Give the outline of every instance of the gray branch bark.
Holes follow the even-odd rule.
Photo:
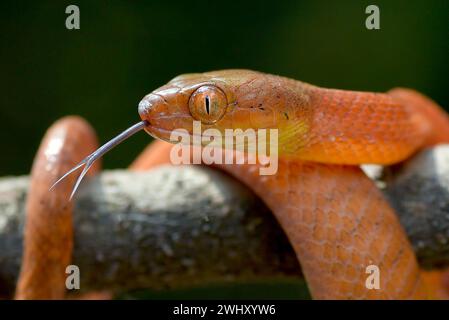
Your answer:
[[[216,282],[250,280],[267,278],[300,278],[300,268],[293,251],[281,229],[265,205],[242,184],[220,172],[201,166],[170,167],[166,166],[146,173],[137,173],[116,170],[102,173],[84,184],[76,199],[74,216],[75,240],[73,263],[79,266],[81,271],[81,288],[86,290],[101,289],[120,291],[141,288],[176,288]],[[449,264],[449,146],[441,146],[421,153],[403,165],[385,169],[371,168],[366,170],[386,194],[397,211],[421,263],[425,266],[444,266]],[[7,177],[0,179],[0,293],[9,294],[13,291],[18,274],[22,252],[22,231],[24,223],[24,205],[28,184],[28,177]]]
[[[167,166],[145,173],[136,173],[120,170],[105,172],[84,184],[77,195],[74,212],[75,244],[73,261],[81,270],[81,289],[105,289],[117,291],[140,288],[175,288],[217,282],[279,277],[298,277],[299,265],[286,238],[268,209],[242,184],[220,172],[202,166],[171,167]],[[22,251],[22,232],[25,214],[24,205],[28,183],[28,177],[0,179],[0,280],[6,292],[12,292],[18,274]]]

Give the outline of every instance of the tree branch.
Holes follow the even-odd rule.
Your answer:
[[[201,166],[165,167],[142,173],[116,170],[105,172],[85,183],[76,197],[74,218],[75,234],[75,244],[73,262],[81,269],[81,288],[85,290],[104,289],[119,291],[141,288],[176,288],[215,282],[250,280],[266,278],[296,278],[300,276],[300,268],[293,251],[282,231],[266,206],[242,184],[218,171]],[[426,266],[443,266],[449,264],[449,146],[441,146],[420,154],[403,165],[383,170],[371,168],[367,170],[387,195],[396,209],[422,264]],[[9,294],[13,291],[19,270],[22,251],[22,232],[25,214],[24,205],[28,184],[28,177],[7,177],[0,179],[0,293]]]
[[[106,171],[83,185],[76,198],[74,214],[75,242],[73,262],[81,269],[81,289],[103,289],[123,291],[138,288],[173,288],[213,282],[234,281],[278,277],[296,277],[300,274],[299,265],[286,238],[269,211],[248,189],[235,180],[213,169],[197,166],[173,167],[166,166],[148,172]],[[22,232],[25,214],[24,205],[28,183],[28,177],[0,179],[0,283],[5,285],[4,291],[11,293],[18,275],[22,251]]]

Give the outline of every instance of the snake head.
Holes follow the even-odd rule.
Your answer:
[[[171,133],[181,129],[186,130],[191,136],[193,133],[193,127],[194,121],[200,121],[204,129],[211,128],[220,128],[219,124],[223,125],[224,119],[222,118],[227,118],[235,100],[227,82],[209,74],[185,74],[175,78],[165,85],[155,90],[143,98],[139,104],[138,111],[141,119],[147,121],[148,125],[145,129],[149,134],[157,138],[169,141]]]
[[[226,129],[261,129],[277,127],[279,111],[285,107],[285,100],[279,94],[276,98],[268,87],[276,85],[276,79],[263,73],[247,70],[226,70],[205,73],[185,74],[175,78],[165,85],[144,97],[139,104],[139,112],[141,119],[147,121],[148,125],[145,129],[149,134],[157,138],[169,141],[171,133],[183,128],[192,136],[194,121],[200,121],[202,133],[208,129],[216,129],[223,134]]]
[[[200,132],[203,137],[208,135],[207,129],[217,129],[222,136],[226,136],[226,129],[232,129],[235,137],[246,130],[273,129],[279,130],[280,152],[295,152],[287,149],[293,144],[288,142],[294,140],[298,142],[294,146],[302,146],[301,141],[306,139],[311,120],[308,85],[298,86],[298,82],[294,82],[288,79],[249,70],[225,70],[204,73],[187,74],[176,77],[165,85],[144,97],[139,104],[139,112],[141,119],[147,122],[146,132],[154,137],[170,142],[178,142],[178,138],[169,138],[174,136],[178,137],[184,134],[194,136],[193,130],[196,123],[195,133]],[[220,144],[223,148],[223,139]]]

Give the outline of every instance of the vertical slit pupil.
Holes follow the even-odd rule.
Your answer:
[[[207,114],[210,115],[210,100],[209,96],[206,96],[205,99],[205,105]]]

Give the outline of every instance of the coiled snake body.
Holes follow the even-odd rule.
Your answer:
[[[402,161],[421,148],[439,143],[449,142],[449,118],[433,101],[414,91],[407,89],[394,89],[384,94],[326,89],[289,79],[247,70],[227,70],[206,73],[182,75],[146,96],[139,105],[139,113],[143,121],[132,129],[133,133],[141,129],[162,140],[168,140],[171,132],[182,128],[193,134],[193,120],[201,121],[203,131],[212,128],[224,133],[226,129],[279,129],[279,163],[276,175],[259,176],[259,164],[236,164],[216,165],[248,185],[271,208],[293,246],[313,297],[319,299],[392,299],[441,298],[440,289],[419,267],[415,255],[395,214],[370,179],[365,176],[358,165],[367,163],[390,164]],[[65,267],[69,264],[72,245],[71,204],[68,200],[74,180],[71,176],[57,185],[53,191],[47,191],[55,180],[97,147],[96,137],[89,125],[78,117],[68,117],[59,121],[48,131],[35,160],[27,206],[24,259],[16,294],[16,298],[62,298],[64,294]],[[131,170],[145,170],[158,164],[168,162],[171,145],[163,141],[156,141],[147,148],[131,166]],[[365,285],[368,265],[378,266],[381,275],[379,289],[368,289]],[[81,162],[88,168],[98,156],[98,151],[94,157]],[[90,174],[98,172],[98,167],[94,167]]]

